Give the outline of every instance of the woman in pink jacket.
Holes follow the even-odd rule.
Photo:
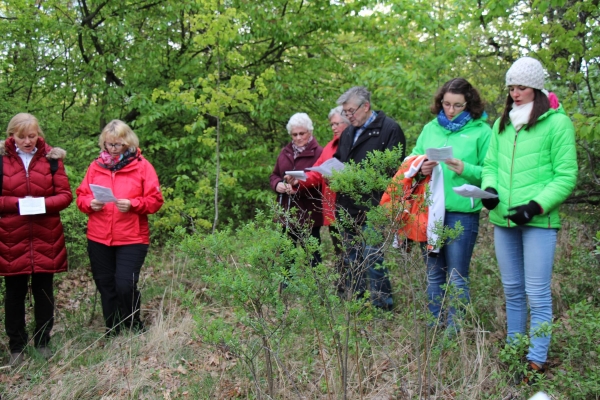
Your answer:
[[[94,279],[101,296],[102,308],[108,334],[115,334],[125,328],[137,331],[145,330],[140,317],[140,309],[141,297],[137,287],[140,271],[145,259],[149,245],[149,236],[148,215],[157,212],[164,202],[157,175],[152,165],[141,155],[138,138],[128,125],[119,120],[113,120],[103,130],[99,138],[100,156],[91,163],[84,179],[76,192],[78,208],[89,216],[87,232],[89,258]],[[96,199],[90,185],[96,185],[111,189],[116,201],[103,201]]]

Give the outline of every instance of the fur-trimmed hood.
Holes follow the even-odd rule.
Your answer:
[[[63,160],[65,159],[67,154],[66,150],[63,149],[59,147],[54,147],[49,150],[48,149],[46,156],[49,159],[54,159]],[[5,140],[0,140],[0,156],[2,156],[6,155],[5,142]]]

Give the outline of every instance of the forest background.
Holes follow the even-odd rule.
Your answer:
[[[73,189],[79,184],[91,160],[98,155],[97,137],[103,125],[118,117],[132,126],[140,138],[142,151],[157,169],[167,203],[152,220],[153,243],[161,250],[192,236],[206,238],[212,233],[245,227],[257,217],[257,210],[268,213],[275,198],[267,183],[279,150],[290,140],[284,127],[291,114],[305,111],[314,120],[317,141],[324,146],[332,137],[326,116],[340,94],[353,85],[364,85],[372,91],[374,108],[396,119],[405,131],[410,151],[423,125],[432,119],[429,107],[435,90],[450,78],[464,77],[481,91],[490,123],[498,117],[506,99],[505,72],[514,60],[526,54],[540,59],[548,72],[545,88],[556,93],[576,127],[580,170],[577,188],[567,202],[565,213],[574,216],[566,236],[570,265],[575,251],[586,271],[568,271],[568,275],[576,275],[583,285],[571,290],[580,295],[563,302],[565,313],[582,300],[591,306],[592,320],[598,322],[599,293],[597,260],[592,255],[597,246],[600,192],[600,10],[599,0],[490,0],[290,1],[206,0],[76,0],[1,0],[0,5],[0,119],[5,125],[16,112],[29,112],[37,116],[50,144],[69,151],[65,163]],[[86,219],[73,205],[63,213],[72,268],[87,266],[84,231]],[[260,396],[259,383],[240,391],[247,396]],[[596,359],[593,376],[600,376]]]

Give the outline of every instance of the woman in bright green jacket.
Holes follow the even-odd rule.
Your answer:
[[[484,165],[482,186],[486,191],[497,194],[499,198],[484,200],[483,205],[490,210],[490,221],[495,225],[494,234],[496,255],[504,288],[506,303],[508,343],[512,343],[518,335],[525,335],[528,317],[527,300],[530,310],[529,351],[527,355],[529,373],[523,378],[528,383],[539,372],[543,372],[549,346],[552,316],[551,278],[557,231],[560,227],[558,207],[569,196],[575,185],[578,172],[573,124],[555,100],[555,108],[550,106],[556,98],[544,91],[544,71],[540,62],[530,57],[523,57],[515,62],[506,74],[506,84],[509,90],[503,115],[494,125],[490,146]]]
[[[480,211],[482,207],[480,199],[461,197],[454,192],[452,188],[466,184],[480,186],[482,168],[491,135],[491,129],[487,122],[483,103],[477,90],[464,78],[455,78],[445,83],[436,93],[431,110],[437,117],[423,128],[411,155],[425,155],[427,149],[451,146],[453,150],[453,157],[441,163],[427,160],[421,165],[421,173],[426,176],[432,174],[432,183],[438,175],[443,177],[443,189],[432,193],[430,206],[436,212],[435,219],[453,229],[459,221],[463,229],[462,233],[455,239],[443,244],[439,251],[423,251],[427,268],[429,309],[436,323],[446,324],[449,330],[455,329],[456,302],[468,303],[470,298],[468,282],[470,261],[478,232]],[[457,294],[453,300],[443,300],[446,295],[446,285],[453,286],[452,293]],[[447,319],[442,313],[442,303],[449,303]],[[431,220],[433,214],[430,210],[429,215]],[[433,243],[429,243],[435,247],[440,247]]]

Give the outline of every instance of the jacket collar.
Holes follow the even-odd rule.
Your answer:
[[[383,111],[376,111],[377,115],[375,119],[364,129],[356,141],[351,147],[355,147],[365,141],[369,138],[373,136],[378,136],[381,129],[382,129],[384,120],[386,116]],[[349,130],[352,138],[354,138],[355,131],[360,128],[351,125]]]
[[[315,151],[319,145],[317,139],[313,135],[313,140],[309,141],[311,142],[307,144],[307,146],[303,152],[299,154],[297,158],[308,157],[312,157]],[[285,148],[287,153],[291,154],[293,159],[294,150],[293,149],[292,144],[291,142],[287,144]]]
[[[10,136],[4,141],[4,145],[0,152],[0,155],[5,155],[18,156],[17,151],[16,145],[14,137]],[[34,154],[33,153],[34,158],[41,157],[46,155],[46,142],[42,137],[38,137],[38,139],[35,146],[36,150]]]

